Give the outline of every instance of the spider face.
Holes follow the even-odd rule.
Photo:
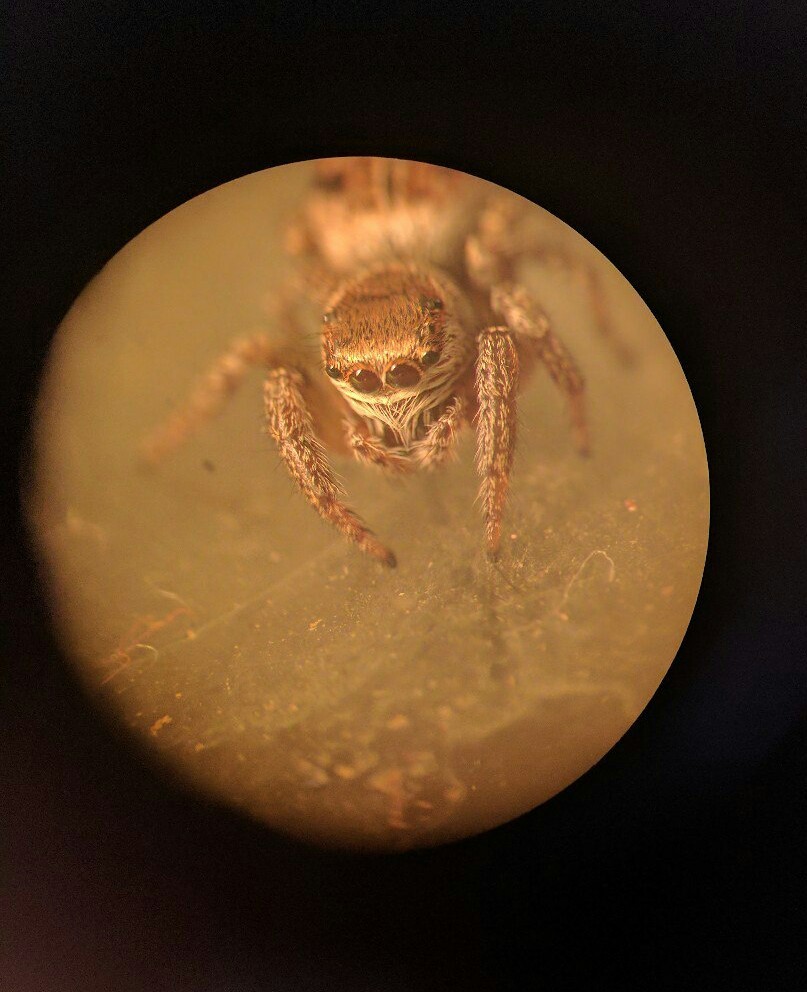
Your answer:
[[[458,378],[472,359],[473,338],[465,330],[468,325],[467,304],[458,288],[443,275],[402,264],[390,264],[376,269],[341,287],[328,303],[323,318],[322,344],[324,368],[353,410],[369,424],[371,431],[380,434],[387,428],[403,450],[422,437],[434,411],[444,405],[451,396]]]
[[[442,295],[460,297],[455,287],[443,286],[440,295],[433,279],[404,266],[387,266],[341,288],[330,301],[323,317],[322,351],[325,372],[348,397],[358,394],[365,397],[397,398],[429,388],[443,378],[460,342],[466,340],[457,315]]]

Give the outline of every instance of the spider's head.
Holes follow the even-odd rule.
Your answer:
[[[384,404],[406,401],[408,397],[446,392],[466,363],[467,337],[460,322],[464,305],[458,290],[443,277],[398,265],[375,269],[341,287],[332,298],[323,316],[322,352],[325,372],[351,401]]]

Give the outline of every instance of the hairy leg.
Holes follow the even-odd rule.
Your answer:
[[[623,364],[629,365],[635,363],[635,355],[632,349],[623,341],[615,330],[606,300],[600,277],[592,265],[580,259],[563,247],[555,245],[536,246],[531,251],[527,250],[523,254],[531,254],[544,265],[565,270],[582,288],[594,317],[595,326],[601,335],[609,344]]]
[[[178,447],[221,411],[225,403],[242,383],[251,366],[270,364],[273,360],[273,351],[265,334],[258,333],[238,340],[220,357],[196,387],[185,404],[172,414],[167,421],[149,436],[141,446],[142,455],[147,462],[155,464]]]
[[[518,339],[526,344],[539,361],[543,363],[553,380],[565,394],[569,408],[576,444],[581,454],[589,454],[590,447],[584,400],[584,379],[569,351],[552,331],[548,319],[529,292],[521,286],[513,284],[493,288],[491,301],[494,311],[501,314]]]
[[[478,356],[476,370],[476,388],[479,406],[477,420],[477,469],[482,478],[480,490],[488,553],[491,558],[497,558],[500,541],[502,515],[508,491],[516,438],[516,398],[518,387],[519,369],[518,354],[513,335],[509,328],[496,326],[487,329],[478,336]]]
[[[301,372],[283,365],[265,335],[257,334],[238,341],[220,357],[192,393],[188,401],[145,441],[142,447],[144,457],[154,464],[178,447],[218,413],[244,379],[251,366],[262,365],[271,367],[264,389],[268,431],[278,445],[281,456],[298,487],[321,515],[363,550],[391,566],[395,564],[394,554],[377,541],[357,516],[341,502],[341,493],[328,466],[323,447],[314,431],[313,422],[302,395],[304,379]]]
[[[353,424],[347,421],[347,439],[353,453],[358,460],[398,474],[404,474],[412,471],[416,467],[409,459],[389,450],[376,439],[358,430]]]
[[[264,396],[268,432],[277,444],[280,455],[297,487],[321,516],[361,549],[390,567],[397,563],[394,554],[376,539],[360,519],[343,501],[344,494],[337,483],[329,466],[324,449],[314,431],[312,419],[303,399],[304,376],[298,370],[278,366],[270,371],[264,386]]]
[[[459,430],[463,424],[465,413],[465,402],[460,396],[456,396],[443,411],[440,416],[429,428],[425,437],[414,451],[414,456],[420,466],[426,468],[435,468],[444,463],[449,456],[453,452]]]

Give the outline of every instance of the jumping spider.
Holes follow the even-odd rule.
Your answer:
[[[517,281],[519,263],[527,256],[566,266],[578,279],[601,330],[610,336],[601,289],[592,270],[559,247],[546,245],[527,228],[519,201],[461,173],[421,163],[371,158],[318,160],[314,168],[314,182],[287,234],[286,251],[299,260],[296,274],[279,293],[274,309],[281,325],[299,330],[298,303],[308,297],[322,313],[321,370],[313,369],[298,347],[280,347],[261,333],[239,340],[220,358],[186,403],[145,444],[145,455],[153,462],[177,446],[220,409],[253,364],[266,367],[264,397],[267,427],[294,482],[320,515],[367,553],[393,567],[395,558],[348,505],[326,458],[326,448],[397,473],[439,466],[450,454],[460,428],[475,424],[480,494],[488,553],[496,557],[516,440],[516,395],[537,361],[543,364],[567,399],[577,446],[584,454],[588,449],[582,374],[531,293]]]

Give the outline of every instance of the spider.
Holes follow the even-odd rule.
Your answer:
[[[321,367],[313,366],[298,345],[280,346],[262,332],[237,340],[218,360],[190,397],[144,444],[145,458],[156,463],[216,414],[254,365],[265,367],[264,398],[267,430],[297,487],[320,515],[363,551],[389,566],[397,564],[394,555],[350,508],[325,452],[349,455],[394,474],[436,468],[451,456],[459,431],[474,424],[477,438],[476,466],[481,477],[480,497],[488,556],[496,559],[516,442],[516,395],[536,364],[541,363],[567,399],[577,449],[589,452],[582,374],[532,294],[518,280],[518,264],[527,256],[566,266],[581,284],[602,333],[627,357],[609,326],[602,291],[593,270],[560,247],[546,244],[527,228],[520,200],[462,173],[428,164],[376,158],[340,158],[317,160],[311,186],[286,233],[285,250],[299,264],[274,301],[275,316],[283,326],[300,330],[299,303],[307,297],[321,312]]]

